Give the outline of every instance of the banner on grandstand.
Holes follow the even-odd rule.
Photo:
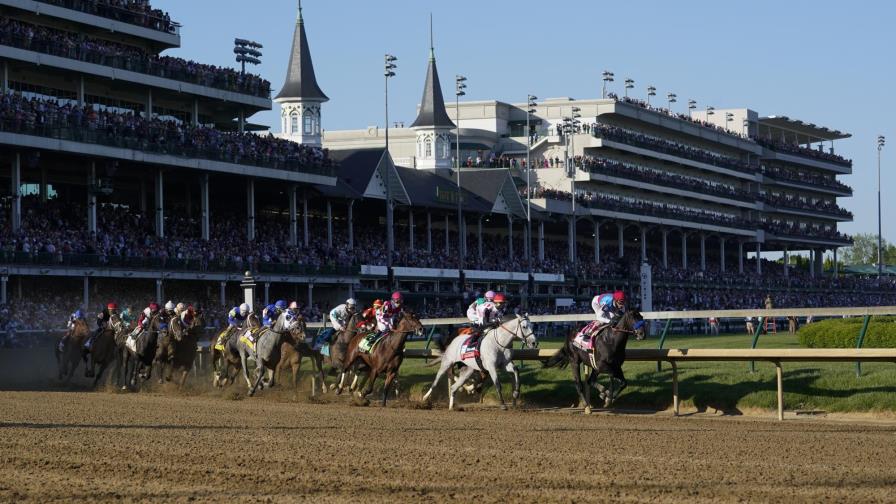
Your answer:
[[[653,311],[652,302],[652,273],[651,266],[647,263],[642,263],[640,270],[640,287],[641,291],[640,295],[641,305],[640,311],[645,312]]]

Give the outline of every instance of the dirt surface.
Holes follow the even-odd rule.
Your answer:
[[[892,502],[896,471],[896,426],[803,420],[783,422],[743,418],[672,417],[665,414],[598,414],[587,416],[565,410],[470,411],[449,413],[441,409],[425,410],[405,401],[388,408],[351,406],[348,402],[295,402],[274,394],[247,399],[233,392],[197,392],[193,395],[165,392],[127,394],[110,392],[0,391],[0,502],[112,501],[223,501],[406,502],[635,501],[674,502],[765,501],[814,502],[823,501]]]

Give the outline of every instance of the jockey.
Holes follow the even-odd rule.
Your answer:
[[[494,302],[494,300],[497,294],[493,291],[489,290],[483,296],[486,301],[490,302]]]
[[[377,313],[382,307],[383,301],[379,299],[375,299],[370,309],[366,309],[362,314],[362,319],[358,324],[358,328],[366,332],[372,331],[376,325],[377,321]]]
[[[121,313],[119,317],[124,326],[128,326],[132,319],[131,307],[126,307]]]
[[[245,325],[251,309],[247,303],[242,303],[241,305],[233,307],[227,314],[228,326],[219,335],[216,345],[223,345],[232,332],[241,328]]]
[[[624,314],[626,302],[625,292],[617,290],[611,293],[605,293],[595,296],[592,301],[592,308],[595,312],[597,321],[601,324],[606,324],[613,323],[616,319]]]
[[[505,295],[498,293],[493,296],[493,302],[486,299],[476,307],[476,319],[474,329],[472,332],[472,337],[468,344],[472,346],[476,344],[484,333],[485,329],[495,327],[500,324],[503,316],[503,307],[506,300]]]
[[[356,311],[357,303],[355,299],[349,297],[345,303],[338,306],[331,310],[329,314],[330,321],[334,331],[344,331],[349,322]]]
[[[116,303],[112,302],[109,302],[102,312],[97,314],[97,329],[84,343],[84,349],[89,350],[92,344],[93,340],[105,330],[113,316],[117,316],[117,312],[118,308]]]
[[[63,351],[66,343],[70,335],[71,331],[74,327],[76,321],[79,320],[86,321],[85,315],[81,309],[79,309],[70,315],[66,326],[68,330],[59,341],[59,350]]]
[[[192,305],[187,306],[183,303],[178,303],[175,309],[175,313],[178,317],[185,328],[190,326],[192,324],[195,317],[195,311]]]
[[[271,328],[277,321],[282,313],[287,310],[288,306],[285,300],[279,300],[272,304],[268,305],[262,312],[262,320],[265,327]]]
[[[164,306],[163,314],[165,317],[165,322],[169,321],[176,316],[176,305],[170,299]]]
[[[381,332],[393,331],[397,316],[401,311],[401,306],[403,302],[403,296],[398,290],[392,294],[391,299],[383,303],[382,307],[376,311],[377,325],[377,329]]]
[[[131,334],[131,336],[135,336],[145,329],[148,325],[153,317],[159,312],[160,306],[155,302],[151,302],[142,312],[139,317],[137,324],[134,330]]]
[[[290,321],[294,320],[301,316],[297,302],[293,301],[288,305],[287,312],[287,320]]]
[[[466,313],[467,318],[470,320],[471,324],[478,324],[479,316],[478,318],[477,308],[481,305],[487,301],[484,297],[479,297],[472,303],[469,306]]]

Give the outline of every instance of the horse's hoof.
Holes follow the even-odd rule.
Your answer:
[[[503,411],[507,411],[508,410],[508,406],[506,404],[502,404],[501,406],[501,410]]]
[[[592,414],[592,410],[591,406],[586,406],[584,409],[584,414],[586,415],[590,415]]]

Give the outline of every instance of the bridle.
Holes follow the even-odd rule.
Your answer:
[[[515,337],[525,342],[522,332],[522,323],[523,318],[516,318],[520,322],[517,327],[516,331],[512,331],[505,327],[508,324],[513,321],[500,324],[496,329],[497,330],[491,332],[491,335],[494,340],[496,345],[501,348],[509,348],[512,346],[514,338],[511,338],[506,346],[501,344],[498,340],[497,337],[498,330],[503,330],[508,333],[512,334]]]

